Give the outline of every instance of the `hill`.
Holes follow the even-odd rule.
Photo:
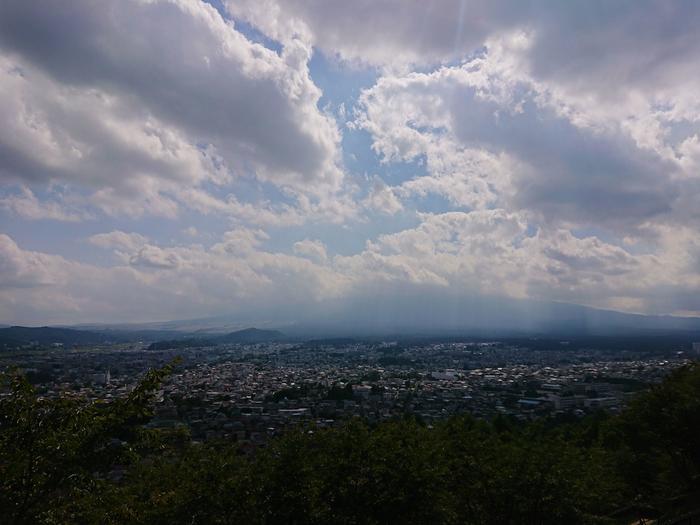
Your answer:
[[[181,339],[157,341],[150,344],[147,350],[164,350],[177,349],[196,348],[211,347],[216,345],[216,342],[208,339],[192,339],[188,338],[186,339]]]
[[[64,346],[87,345],[92,344],[103,344],[113,342],[121,342],[121,338],[115,334],[108,335],[95,332],[70,329],[66,328],[10,326],[12,327],[0,329],[0,347],[11,348],[34,343],[43,346],[54,344],[61,344]]]
[[[363,298],[351,303],[328,304],[324,311],[312,313],[284,330],[290,336],[309,336],[316,338],[371,336],[394,334],[432,336],[450,336],[461,335],[497,337],[541,335],[562,336],[639,336],[681,334],[700,334],[700,318],[663,315],[646,315],[606,310],[568,303],[490,296],[463,296],[456,293],[450,295],[427,288],[421,294],[404,292],[388,294],[379,301]]]
[[[260,343],[267,342],[278,341],[284,338],[284,334],[275,330],[265,330],[254,328],[249,328],[229,333],[216,339],[218,342],[232,344],[238,343],[245,344]]]

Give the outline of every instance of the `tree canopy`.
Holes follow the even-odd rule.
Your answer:
[[[639,394],[620,415],[599,414],[579,420],[545,420],[524,424],[502,417],[487,422],[462,415],[429,427],[410,417],[371,426],[357,419],[328,430],[302,426],[279,437],[252,454],[243,453],[234,442],[193,444],[183,432],[146,429],[152,398],[168,368],[150,372],[128,396],[106,403],[40,398],[26,379],[16,373],[4,376],[6,395],[0,399],[0,513],[7,524],[66,523],[161,524],[381,524],[385,523],[480,524],[630,523],[629,517],[692,510],[700,488],[700,367],[694,363],[672,373],[663,383]]]

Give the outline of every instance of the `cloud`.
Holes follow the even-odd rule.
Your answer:
[[[12,238],[5,234],[0,234],[0,289],[4,290],[20,288],[31,288],[48,285],[54,283],[56,278],[49,269],[51,257],[40,253],[24,251],[20,249]]]
[[[419,0],[362,0],[354,2],[339,0],[237,0],[226,2],[228,10],[236,17],[246,20],[274,39],[284,42],[292,38],[301,38],[311,42],[329,55],[389,68],[427,67],[459,61],[479,51],[487,42],[504,34],[523,31],[531,35],[532,45],[519,58],[518,62],[536,78],[557,84],[580,93],[594,93],[602,99],[618,99],[643,93],[664,91],[673,95],[692,82],[696,87],[700,73],[695,66],[700,43],[694,36],[700,17],[700,8],[695,2],[659,2],[647,0],[611,4],[604,0],[553,3],[545,0],[508,1],[504,0],[444,0],[438,4]],[[698,96],[691,93],[683,106],[698,104]]]
[[[325,245],[321,242],[308,239],[305,239],[294,243],[293,248],[294,253],[300,256],[305,257],[320,263],[325,263],[328,259]]]
[[[260,247],[263,242],[270,237],[262,230],[241,227],[234,230],[227,231],[219,242],[213,246],[212,251],[223,254],[242,254],[251,253]]]
[[[484,297],[572,302],[592,306],[646,312],[700,312],[700,304],[695,300],[700,292],[700,247],[693,229],[659,230],[652,250],[640,251],[633,243],[626,249],[591,235],[575,235],[563,228],[534,227],[525,215],[500,209],[421,214],[419,225],[374,238],[363,249],[349,255],[331,254],[322,243],[307,238],[294,244],[294,256],[266,248],[267,235],[259,230],[240,228],[227,232],[209,248],[200,244],[168,246],[147,241],[144,237],[117,231],[95,236],[92,242],[122,254],[112,265],[101,266],[73,261],[60,256],[23,249],[7,234],[0,237],[0,315],[8,322],[75,322],[89,320],[139,321],[200,317],[223,314],[280,323],[299,321],[334,311],[350,312],[354,305],[380,300],[396,306],[396,312],[387,311],[388,318],[400,312],[401,297],[416,297],[428,291],[432,302],[477,301]]]
[[[445,198],[454,206],[472,209],[482,209],[495,206],[512,197],[512,175],[519,167],[517,161],[511,156],[504,152],[496,154],[485,150],[466,147],[461,147],[452,140],[443,136],[440,140],[431,141],[425,150],[427,175],[415,177],[401,184],[394,191],[405,198],[416,196],[439,195]]]
[[[67,222],[78,222],[90,216],[84,211],[78,210],[74,210],[59,201],[45,200],[41,202],[29,188],[21,187],[19,194],[10,194],[0,198],[0,208],[8,213],[22,218],[28,220],[39,220],[46,219]]]
[[[58,256],[21,249],[10,236],[0,235],[0,317],[9,322],[42,322],[57,323],[74,322],[78,319],[91,320],[136,321],[157,318],[163,320],[218,315],[224,312],[258,318],[289,319],[296,313],[315,307],[321,300],[337,296],[343,289],[343,277],[305,257],[299,257],[264,250],[260,244],[265,236],[262,232],[244,229],[227,232],[219,242],[208,248],[199,245],[177,246],[138,245],[142,239],[118,232],[110,232],[96,241],[104,246],[125,248],[123,259],[112,265],[102,266],[74,261]]]
[[[141,248],[148,243],[148,238],[138,233],[128,233],[116,230],[108,233],[95,234],[89,237],[88,241],[92,244],[101,248],[118,250],[123,251],[135,251]]]
[[[699,6],[691,2],[577,2],[449,0],[438,3],[415,0],[237,0],[215,7],[198,0],[127,0],[107,3],[7,0],[0,5],[0,210],[12,219],[8,234],[0,234],[0,320],[53,322],[190,318],[225,313],[285,321],[383,300],[389,309],[410,301],[421,307],[421,293],[449,305],[493,295],[514,300],[556,300],[641,312],[700,313],[700,131]],[[75,223],[90,219],[91,236],[65,257],[24,221],[47,220]],[[85,240],[84,224],[52,225],[61,241]],[[301,240],[279,250],[281,229]]]
[[[377,66],[386,74],[369,93],[377,99],[371,103],[384,108],[386,119],[403,117],[419,103],[420,109],[382,137],[373,128],[374,148],[390,161],[411,158],[445,142],[446,136],[426,137],[448,125],[461,145],[528,160],[536,180],[519,181],[521,206],[540,207],[545,215],[571,213],[567,220],[582,221],[587,214],[604,215],[609,223],[623,221],[626,228],[648,216],[669,213],[673,200],[690,188],[680,188],[675,178],[698,176],[693,145],[700,133],[700,73],[696,66],[700,43],[694,36],[700,9],[694,2],[660,3],[653,0],[612,5],[603,1],[552,4],[541,0],[519,2],[467,0],[441,2],[439,6],[415,0],[350,3],[332,0],[327,2],[266,0],[227,3],[229,11],[282,42],[294,37],[307,40],[331,56]],[[469,207],[485,205],[484,200],[493,201],[488,182],[436,176],[404,187],[404,194],[446,193],[444,187],[454,180],[459,197],[444,195],[454,203]],[[550,147],[564,157],[549,162]],[[411,99],[401,98],[391,91],[404,90]],[[588,203],[578,212],[574,201]],[[614,217],[620,201],[625,204]]]
[[[364,202],[365,206],[383,214],[394,215],[403,209],[402,204],[395,194],[393,189],[386,185],[380,177],[375,177],[371,187],[369,193]]]
[[[670,214],[680,193],[678,182],[679,166],[674,162],[638,145],[618,128],[601,129],[584,126],[555,110],[533,80],[509,75],[508,49],[517,45],[511,36],[480,57],[458,66],[443,67],[433,72],[381,77],[376,85],[362,92],[356,125],[372,134],[373,148],[388,162],[408,162],[425,155],[428,177],[417,176],[396,190],[403,195],[436,193],[447,197],[453,204],[473,209],[497,206],[537,213],[542,221],[603,227],[623,231],[645,221]]]
[[[233,16],[250,22],[272,38],[283,42],[295,37],[305,39],[331,55],[336,54],[347,60],[379,65],[410,63],[440,63],[474,50],[493,32],[510,26],[528,11],[527,2],[509,2],[446,0],[438,4],[417,0],[391,0],[379,2],[371,0],[345,2],[341,0],[320,1],[290,0],[239,0],[226,2],[227,9]]]
[[[1,178],[26,184],[65,183],[94,190],[93,203],[111,214],[142,212],[174,217],[182,186],[235,185],[235,177],[247,175],[318,198],[334,194],[342,185],[342,172],[337,163],[339,136],[334,120],[316,108],[321,93],[310,78],[307,65],[311,50],[300,42],[289,41],[280,54],[248,40],[210,6],[202,2],[180,0],[147,2],[127,0],[106,6],[83,0],[59,5],[49,2],[4,1],[0,9],[0,114],[5,124],[0,132]]]
[[[134,255],[129,260],[129,264],[136,266],[159,269],[173,269],[177,268],[179,264],[179,260],[176,254],[162,249],[156,246],[147,245],[143,247]]]
[[[699,269],[673,262],[683,258],[670,244],[659,247],[657,254],[635,254],[593,236],[575,236],[566,229],[540,228],[534,231],[524,215],[497,209],[468,212],[453,212],[423,215],[421,225],[392,234],[381,235],[363,251],[354,255],[334,258],[336,269],[354,280],[353,289],[377,290],[389,286],[396,292],[422,286],[431,287],[433,296],[456,294],[464,299],[493,296],[572,302],[606,308],[635,305],[635,311],[654,311],[654,302],[648,294],[649,288],[664,289],[668,307],[675,302],[671,292],[684,284],[692,289],[700,287]],[[675,304],[671,311],[678,310],[681,304]],[[679,251],[686,254],[686,247],[680,247]]]

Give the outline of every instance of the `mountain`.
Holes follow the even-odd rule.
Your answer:
[[[354,301],[325,305],[324,311],[315,313],[284,329],[289,336],[336,337],[375,336],[393,334],[418,335],[463,335],[486,336],[554,335],[558,336],[631,335],[700,334],[700,318],[663,315],[647,315],[626,313],[567,303],[487,296],[463,296],[426,289],[421,293],[393,293],[373,298],[359,297]]]
[[[15,347],[33,343],[41,345],[49,345],[57,343],[67,346],[96,344],[100,344],[112,342],[122,342],[118,336],[102,334],[95,332],[64,328],[11,326],[11,327],[0,329],[0,341],[7,347]]]
[[[272,318],[269,312],[249,312],[244,316],[224,315],[208,318],[151,323],[111,325],[96,325],[76,331],[92,335],[68,338],[69,344],[90,344],[107,341],[173,341],[183,339],[201,339],[224,343],[258,343],[290,338],[301,340],[345,337],[422,336],[454,336],[515,337],[535,335],[563,337],[572,336],[659,336],[680,334],[700,340],[700,318],[663,315],[644,315],[605,310],[569,303],[490,296],[467,296],[426,287],[408,291],[392,290],[335,302],[327,301],[315,307],[279,312]],[[63,342],[55,333],[46,333],[47,337],[15,332],[22,327],[0,328],[0,334],[7,338],[24,341],[32,340]],[[24,330],[59,330],[45,327]],[[246,326],[256,326],[261,328],[237,329]]]
[[[243,344],[249,344],[277,341],[284,338],[284,334],[275,330],[266,330],[254,328],[248,328],[229,333],[216,339],[218,342],[232,344],[238,343]]]
[[[208,336],[213,334],[221,335],[255,326],[263,329],[267,328],[274,329],[279,327],[281,323],[272,323],[253,315],[244,317],[227,315],[220,315],[211,317],[135,323],[85,323],[74,325],[66,325],[62,327],[99,332],[118,332],[132,334],[140,333],[146,336],[157,333],[166,334],[173,340],[183,336],[200,335]]]
[[[14,349],[19,348],[27,344],[26,342],[11,338],[6,336],[0,335],[0,351],[5,350],[10,350]]]
[[[660,335],[676,333],[700,333],[700,318],[665,315],[646,315],[599,309],[570,303],[483,295],[464,295],[426,286],[407,290],[386,290],[372,294],[366,293],[336,301],[326,301],[313,307],[277,311],[273,316],[270,312],[247,312],[244,316],[223,314],[214,317],[156,323],[145,325],[121,325],[120,330],[140,328],[146,332],[150,329],[171,330],[181,336],[162,337],[158,339],[178,339],[182,337],[224,340],[229,336],[231,342],[247,342],[249,330],[253,341],[279,339],[279,329],[286,337],[301,340],[325,338],[400,335],[440,336],[467,335],[490,337],[495,336],[546,335],[566,336],[611,335]],[[270,333],[256,337],[256,330]],[[259,328],[239,330],[252,325]]]
[[[280,331],[249,328],[232,332],[219,336],[210,336],[206,338],[198,338],[179,332],[156,330],[151,331],[145,330],[130,331],[126,330],[112,330],[92,331],[53,327],[34,327],[13,326],[0,329],[0,349],[11,349],[33,344],[44,346],[55,344],[60,344],[66,347],[140,341],[154,341],[150,349],[180,348],[213,346],[217,344],[250,344],[277,341],[285,337]]]
[[[183,338],[185,339],[166,340],[153,342],[149,345],[148,350],[166,350],[177,349],[198,348],[211,347],[216,345],[217,343],[211,340],[205,339],[199,339]]]

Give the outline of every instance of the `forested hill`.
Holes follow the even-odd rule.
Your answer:
[[[188,348],[211,347],[220,344],[252,344],[272,342],[281,340],[285,337],[281,332],[273,330],[265,330],[254,328],[249,328],[222,335],[215,335],[211,334],[204,337],[198,337],[190,336],[180,339],[157,341],[148,346],[149,350],[182,349]]]
[[[148,346],[148,350],[165,350],[178,349],[213,347],[217,343],[209,339],[185,338],[184,339],[166,340],[153,342]]]
[[[226,334],[217,338],[217,341],[224,343],[246,343],[250,344],[277,341],[284,338],[284,334],[275,330],[266,330],[255,328],[248,328]]]
[[[61,344],[65,346],[99,344],[118,341],[122,339],[119,335],[111,334],[105,334],[96,332],[64,328],[44,327],[33,327],[14,326],[0,329],[0,348],[5,347],[12,347],[35,343],[41,345]]]
[[[68,347],[112,343],[155,341],[150,345],[150,349],[157,350],[212,346],[219,344],[251,344],[278,341],[285,337],[280,331],[249,328],[224,334],[209,334],[199,337],[195,334],[167,331],[161,331],[97,330],[81,330],[57,327],[34,327],[12,326],[0,329],[0,349],[12,349],[30,345],[48,346],[58,344]],[[169,339],[157,340],[162,337]]]

